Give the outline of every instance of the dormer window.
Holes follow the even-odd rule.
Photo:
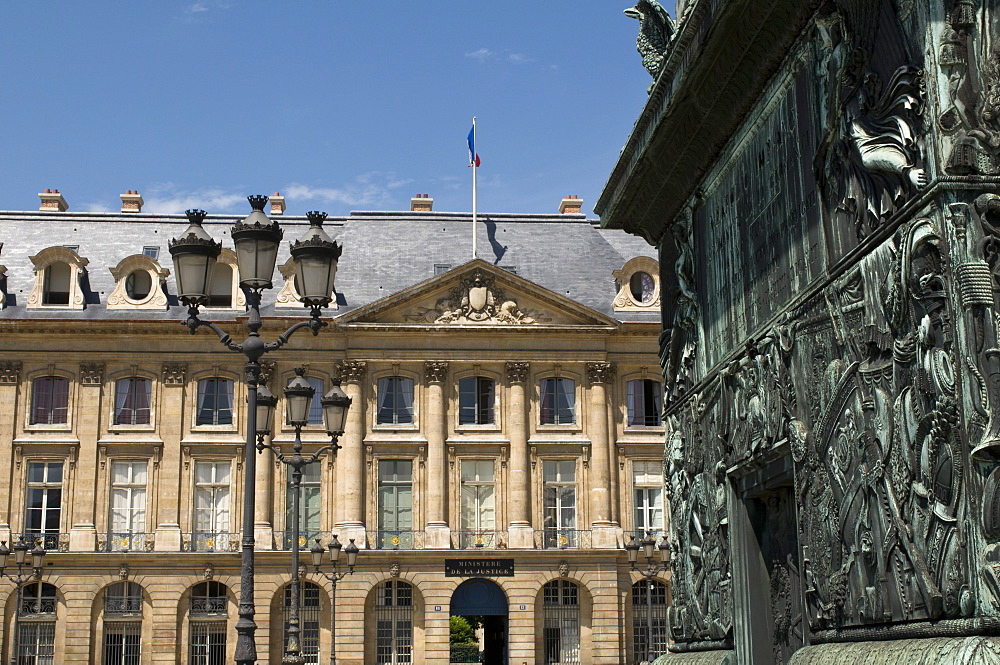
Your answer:
[[[43,296],[42,305],[69,305],[71,274],[70,266],[62,262],[54,262],[45,269],[44,277]]]
[[[650,257],[640,256],[630,260],[619,270],[613,272],[618,291],[613,303],[614,311],[644,311],[658,308],[660,304],[660,294],[659,267],[657,261]]]
[[[123,259],[115,268],[109,269],[116,281],[116,286],[107,299],[108,309],[165,309],[167,305],[165,282],[170,270],[163,268],[152,258],[143,254],[136,254]]]
[[[222,263],[217,263],[214,269],[211,283],[209,291],[209,299],[207,307],[232,308],[232,293],[233,271],[231,267]]]
[[[81,278],[89,261],[80,256],[72,249],[62,246],[54,246],[45,249],[30,258],[34,266],[35,280],[33,287],[28,297],[27,305],[28,309],[55,307],[73,309],[83,309],[85,300],[83,291],[80,284]]]

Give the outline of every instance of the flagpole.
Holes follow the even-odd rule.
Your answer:
[[[472,157],[472,222],[473,226],[472,243],[472,258],[477,259],[477,173],[476,154],[474,153]],[[476,127],[476,119],[474,116],[472,129],[473,135],[473,145],[475,151]]]

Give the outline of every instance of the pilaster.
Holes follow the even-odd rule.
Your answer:
[[[182,462],[180,441],[185,420],[184,404],[186,365],[181,363],[164,363],[161,368],[161,378],[159,392],[160,407],[156,415],[159,434],[164,444],[159,468],[158,507],[154,546],[157,551],[181,551],[180,511],[181,467]]]
[[[75,486],[72,491],[73,517],[69,546],[71,551],[94,551],[96,540],[96,529],[95,522],[98,448],[97,444],[100,434],[100,416],[103,407],[102,399],[105,364],[101,362],[80,364],[80,380],[75,405],[76,432],[80,442]]]
[[[342,463],[337,465],[339,496],[343,497],[343,514],[338,527],[341,542],[347,543],[353,537],[359,547],[364,547],[365,539],[365,505],[364,454],[365,416],[364,383],[367,366],[366,361],[345,361],[340,365],[344,392],[353,400],[348,413],[342,443],[343,447],[338,454]]]
[[[511,518],[508,527],[509,547],[513,549],[529,549],[533,547],[533,534],[531,522],[530,488],[531,484],[528,442],[528,431],[526,390],[530,367],[528,362],[507,362],[506,367],[509,390],[509,412],[508,417],[510,444],[508,512]]]
[[[426,362],[425,369],[428,397],[427,420],[425,430],[428,442],[427,494],[428,500],[426,535],[426,547],[430,549],[448,549],[450,545],[450,533],[446,518],[446,500],[448,476],[445,461],[445,441],[447,433],[447,408],[444,385],[448,375],[448,362]]]
[[[0,366],[0,482],[5,483],[8,488],[13,487],[12,468],[13,451],[12,444],[16,428],[18,388],[22,363],[18,361],[1,361]],[[0,538],[10,542],[10,530],[11,494],[8,490],[0,501]]]
[[[617,534],[611,519],[610,466],[611,454],[608,427],[608,404],[606,390],[606,385],[614,375],[615,369],[613,364],[605,362],[591,362],[586,365],[589,383],[588,433],[591,441],[590,487],[589,491],[592,535],[592,541],[595,548],[617,548]]]

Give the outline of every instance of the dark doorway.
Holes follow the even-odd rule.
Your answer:
[[[507,641],[509,605],[505,593],[496,583],[488,579],[474,578],[464,582],[457,587],[452,597],[450,615],[466,617],[469,622],[482,627],[482,664],[487,665],[507,665]]]

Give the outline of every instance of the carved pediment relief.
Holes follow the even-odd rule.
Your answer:
[[[475,260],[465,265],[416,285],[410,288],[347,314],[342,323],[365,323],[444,326],[492,326],[577,325],[616,325],[614,320],[569,299],[479,260]]]

